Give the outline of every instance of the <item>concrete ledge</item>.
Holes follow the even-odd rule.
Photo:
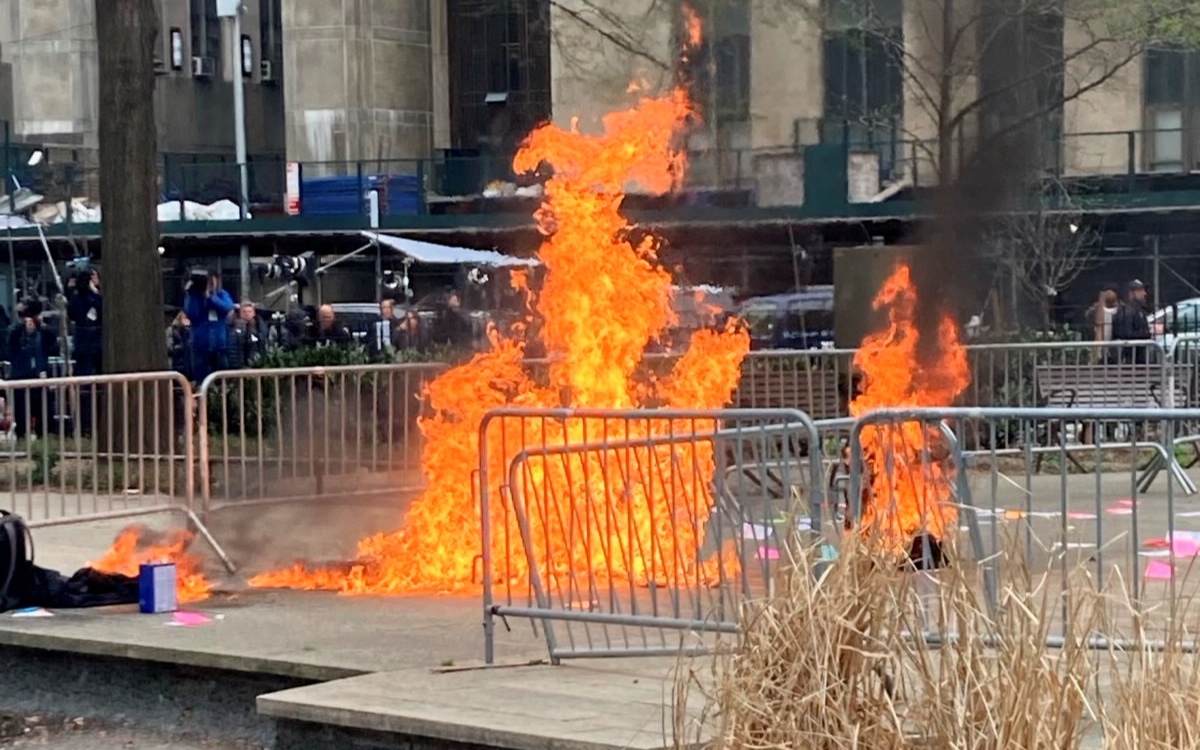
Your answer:
[[[330,726],[378,734],[394,735],[413,746],[469,748],[483,747],[510,750],[608,750],[660,750],[674,746],[670,722],[671,686],[661,667],[648,671],[644,663],[629,671],[571,666],[553,667],[546,666],[439,673],[423,670],[382,672],[259,696],[257,702],[259,714],[281,721]]]
[[[61,635],[50,632],[40,632],[0,629],[0,650],[10,647],[62,653],[143,661],[216,670],[287,678],[305,682],[322,682],[362,675],[364,671],[332,666],[301,663],[285,660],[208,651],[109,641],[104,639]]]

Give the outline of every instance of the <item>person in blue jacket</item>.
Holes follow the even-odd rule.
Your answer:
[[[203,274],[193,274],[187,285],[183,308],[191,323],[191,339],[194,350],[192,374],[195,382],[202,382],[210,373],[227,368],[226,360],[228,349],[228,319],[235,306],[231,296],[222,288],[220,275],[210,271],[205,279]]]

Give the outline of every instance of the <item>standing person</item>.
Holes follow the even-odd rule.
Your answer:
[[[397,349],[422,351],[426,349],[425,338],[422,334],[420,318],[416,310],[410,309],[405,314],[403,319],[397,329],[394,341]]]
[[[227,368],[228,330],[229,314],[234,310],[234,302],[228,293],[222,288],[219,274],[211,272],[206,276],[195,273],[188,283],[183,309],[191,323],[194,356],[193,361],[195,381],[202,382],[210,373]]]
[[[337,322],[335,312],[331,305],[321,305],[317,311],[317,325],[312,334],[312,344],[317,347],[328,346],[347,346],[353,342],[353,336],[346,327]]]
[[[73,277],[68,286],[67,316],[74,329],[74,335],[68,357],[73,360],[73,374],[80,376],[94,376],[102,373],[103,348],[102,327],[102,298],[99,272],[92,269]],[[96,385],[85,385],[80,388],[78,409],[79,413],[79,425],[84,437],[91,436]]]
[[[231,369],[238,369],[251,366],[265,350],[267,334],[257,314],[256,308],[252,302],[244,301],[240,305],[230,322],[228,364]]]
[[[461,298],[456,290],[451,289],[447,291],[443,306],[440,310],[434,336],[434,343],[438,345],[447,345],[456,350],[469,349],[473,347],[473,332],[471,323],[461,308]]]
[[[21,322],[10,330],[8,345],[11,357],[11,380],[30,380],[47,379],[49,372],[49,358],[57,354],[58,340],[54,333],[40,321],[35,307],[25,307]],[[50,418],[54,408],[48,403],[43,403],[44,389],[34,387],[23,392],[19,390],[13,394],[17,437],[23,437],[27,434],[40,435],[46,421]]]
[[[193,366],[192,361],[193,351],[191,325],[190,320],[185,312],[181,311],[176,316],[166,331],[168,351],[171,369],[192,380]]]
[[[1101,289],[1096,301],[1088,309],[1084,315],[1083,333],[1086,339],[1094,341],[1100,344],[1097,351],[1099,361],[1115,361],[1119,358],[1117,350],[1105,344],[1113,340],[1113,321],[1121,303],[1117,286],[1108,282]]]
[[[67,316],[74,327],[73,351],[74,365],[74,374],[81,376],[97,375],[102,372],[103,341],[102,336],[103,301],[100,286],[100,275],[95,269],[75,277],[68,290]]]
[[[1112,317],[1112,341],[1150,341],[1152,337],[1147,315],[1146,304],[1147,293],[1144,284],[1139,280],[1134,280],[1128,285],[1126,297]],[[1143,364],[1147,362],[1147,345],[1123,346],[1121,357],[1123,362]]]
[[[373,324],[369,336],[369,349],[373,359],[382,360],[391,356],[397,347],[396,340],[400,330],[400,325],[396,318],[394,301],[390,299],[385,299],[380,302],[379,311],[379,319]]]

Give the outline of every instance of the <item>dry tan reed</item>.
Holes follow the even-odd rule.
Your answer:
[[[1061,583],[1061,569],[1036,575],[1019,564],[1019,545],[1010,545],[998,586],[997,608],[988,607],[979,566],[960,560],[950,551],[950,565],[932,574],[916,572],[849,539],[834,562],[817,575],[811,573],[818,560],[811,549],[792,550],[791,574],[781,575],[773,597],[745,607],[742,632],[713,659],[685,662],[676,685],[676,743],[694,746],[698,741],[721,750],[785,748],[892,750],[927,747],[942,750],[1070,750],[1074,748],[1200,748],[1200,666],[1183,645],[1189,638],[1178,611],[1160,627],[1151,626],[1154,613],[1136,609],[1118,579],[1105,592],[1095,589],[1085,561]],[[1142,644],[1153,634],[1167,645],[1161,650],[1088,650],[1086,641],[1099,635],[1120,635]],[[703,693],[704,709],[698,717],[683,710],[697,691]]]

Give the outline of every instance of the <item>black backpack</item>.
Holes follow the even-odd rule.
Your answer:
[[[19,516],[0,509],[0,612],[19,606],[20,602],[29,595],[34,575],[34,549],[31,533],[25,521]]]

